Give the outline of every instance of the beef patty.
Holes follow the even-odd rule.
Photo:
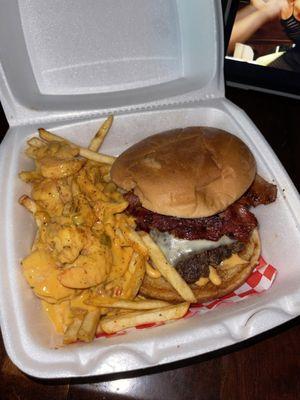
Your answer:
[[[209,266],[216,266],[220,264],[222,260],[229,258],[233,253],[237,253],[243,250],[245,244],[241,242],[236,242],[232,244],[225,246],[220,246],[216,248],[206,250],[200,253],[194,253],[181,257],[180,260],[176,263],[175,268],[185,281],[189,284],[195,283],[201,277],[209,277]]]

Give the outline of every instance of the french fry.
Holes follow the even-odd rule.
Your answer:
[[[74,317],[72,322],[68,327],[63,337],[63,343],[66,344],[70,344],[76,342],[78,338],[78,333],[81,326],[83,322],[83,320],[87,312],[87,311],[82,309],[76,308],[77,309],[72,309],[72,312]]]
[[[93,310],[95,311],[90,311],[86,314],[82,323],[79,329],[78,334],[77,336],[79,340],[86,342],[90,342],[94,339],[96,331],[99,321],[101,313],[101,311],[99,310]]]
[[[36,250],[37,250],[37,246],[40,238],[40,233],[38,229],[35,235],[35,237],[32,244],[31,249],[32,252]]]
[[[202,287],[206,285],[209,281],[209,278],[204,277],[200,277],[195,283],[197,286]]]
[[[106,182],[110,182],[111,179],[110,174],[111,173],[108,173],[103,176],[103,181]]]
[[[20,204],[26,208],[27,210],[33,214],[35,214],[37,211],[37,206],[34,200],[32,200],[29,196],[25,195],[24,195],[19,198],[19,204]]]
[[[129,246],[129,243],[124,236],[121,230],[119,229],[121,228],[117,228],[115,229],[116,237],[117,239],[119,244],[123,247],[124,246]]]
[[[83,157],[88,159],[94,161],[101,163],[109,164],[113,164],[115,157],[103,154],[97,153],[88,149],[80,147],[79,150],[79,154]]]
[[[46,130],[43,128],[39,128],[38,130],[40,138],[44,139],[45,141],[50,142],[54,141],[61,142],[70,143],[70,142],[63,138]]]
[[[145,273],[145,258],[138,253],[134,252],[131,257],[127,270],[123,276],[119,276],[107,283],[105,289],[110,291],[113,290],[113,295],[123,299],[129,299],[131,300],[135,298],[139,290],[143,280]]]
[[[40,148],[45,146],[47,144],[40,139],[36,137],[34,137],[30,139],[27,142],[30,146]]]
[[[146,262],[146,271],[147,275],[151,277],[152,278],[156,279],[160,277],[161,277],[161,273],[155,268],[152,267],[149,263],[150,262]]]
[[[139,312],[134,312],[127,314],[119,315],[111,317],[105,317],[99,321],[102,329],[105,333],[111,334],[132,327],[143,324],[151,323],[162,322],[170,320],[178,319],[184,316],[188,310],[189,306],[189,302],[185,302],[179,304],[147,311]]]
[[[95,161],[100,163],[111,164],[115,161],[115,157],[98,153],[95,152],[85,148],[78,146],[67,140],[42,128],[39,128],[38,130],[41,138],[49,142],[54,141],[63,142],[67,143],[71,146],[79,149],[79,153],[81,156],[90,160]]]
[[[144,310],[155,309],[165,307],[171,305],[168,302],[159,300],[127,300],[112,298],[105,298],[101,296],[95,296],[90,297],[87,301],[87,303],[98,307],[117,308],[133,310]]]
[[[110,202],[104,203],[105,205],[105,210],[106,212],[111,214],[111,215],[123,212],[127,208],[128,204],[128,202],[124,201],[122,202]]]
[[[112,242],[112,247],[113,263],[111,269],[111,270],[107,279],[108,282],[112,281],[118,278],[123,276],[127,270],[131,261],[133,253],[133,249],[130,247],[123,247],[119,246],[116,242]]]
[[[209,278],[212,283],[217,286],[219,286],[222,282],[215,268],[211,266],[209,266]]]
[[[26,156],[34,160],[36,159],[36,153],[37,149],[36,148],[32,146],[28,146],[26,150],[25,151]]]
[[[97,153],[102,144],[104,140],[112,125],[113,121],[113,115],[110,115],[104,122],[99,129],[95,136],[92,140],[88,148],[93,151]]]
[[[128,271],[125,274],[125,283],[123,284],[122,297],[126,299],[131,299],[135,298],[139,290],[145,275],[145,259],[138,253],[134,252],[131,259],[128,267]]]
[[[42,177],[40,173],[36,171],[23,171],[19,173],[19,177],[22,181],[26,183],[30,183],[36,181],[36,180],[40,180]]]
[[[126,225],[126,227],[121,226],[120,228],[123,234],[127,239],[131,245],[135,250],[136,251],[145,256],[148,256],[148,250],[143,241],[140,235],[133,229],[128,225]]]
[[[172,286],[180,295],[183,299],[189,302],[195,303],[196,299],[191,289],[188,285],[179,274],[167,261],[164,255],[160,249],[148,234],[144,234],[142,238],[143,241],[147,247],[149,252],[150,258],[153,262],[156,267],[162,275]]]
[[[50,304],[58,304],[57,299],[52,298],[47,296],[42,296],[38,294],[36,294],[37,297],[43,301]]]

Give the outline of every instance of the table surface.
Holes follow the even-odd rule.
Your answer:
[[[149,370],[89,379],[55,380],[41,380],[32,378],[24,374],[15,367],[7,356],[2,341],[0,343],[0,399],[41,400],[87,399],[143,399],[148,400],[161,399],[184,400],[247,399],[279,399],[283,400],[300,399],[300,317],[283,325],[247,341],[212,353]],[[229,99],[245,110],[261,131],[276,153],[299,190],[300,186],[300,137],[298,133],[299,115],[299,101],[292,99],[251,91],[227,87],[226,92]],[[0,113],[0,132],[4,137],[7,127],[4,115]]]

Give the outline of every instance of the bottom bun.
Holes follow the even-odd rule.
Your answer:
[[[247,264],[237,265],[229,269],[222,269],[222,267],[217,267],[217,272],[223,282],[218,286],[215,285],[209,282],[204,286],[200,287],[195,284],[190,285],[191,288],[198,302],[203,302],[215,299],[223,296],[232,292],[243,284],[250,275],[257,264],[260,256],[261,248],[259,234],[257,229],[254,229],[250,238],[243,251],[238,254],[240,257],[249,262]],[[175,302],[182,300],[181,296],[173,288],[163,277],[155,279],[145,275],[142,285],[140,289],[140,294],[151,298]]]

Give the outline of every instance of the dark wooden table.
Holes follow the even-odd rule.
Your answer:
[[[143,371],[89,379],[59,380],[42,380],[34,379],[20,372],[10,361],[1,342],[0,347],[1,370],[0,381],[0,399],[37,400],[105,399],[186,400],[215,400],[219,399],[226,400],[270,400],[285,400],[300,399],[300,319],[299,317],[269,332],[234,346],[202,356],[165,366]],[[277,154],[299,190],[300,186],[300,136],[298,127],[300,119],[300,106],[297,100],[237,89],[227,88],[227,97],[244,109],[257,125]],[[5,134],[7,128],[4,115],[0,115],[1,134]]]

